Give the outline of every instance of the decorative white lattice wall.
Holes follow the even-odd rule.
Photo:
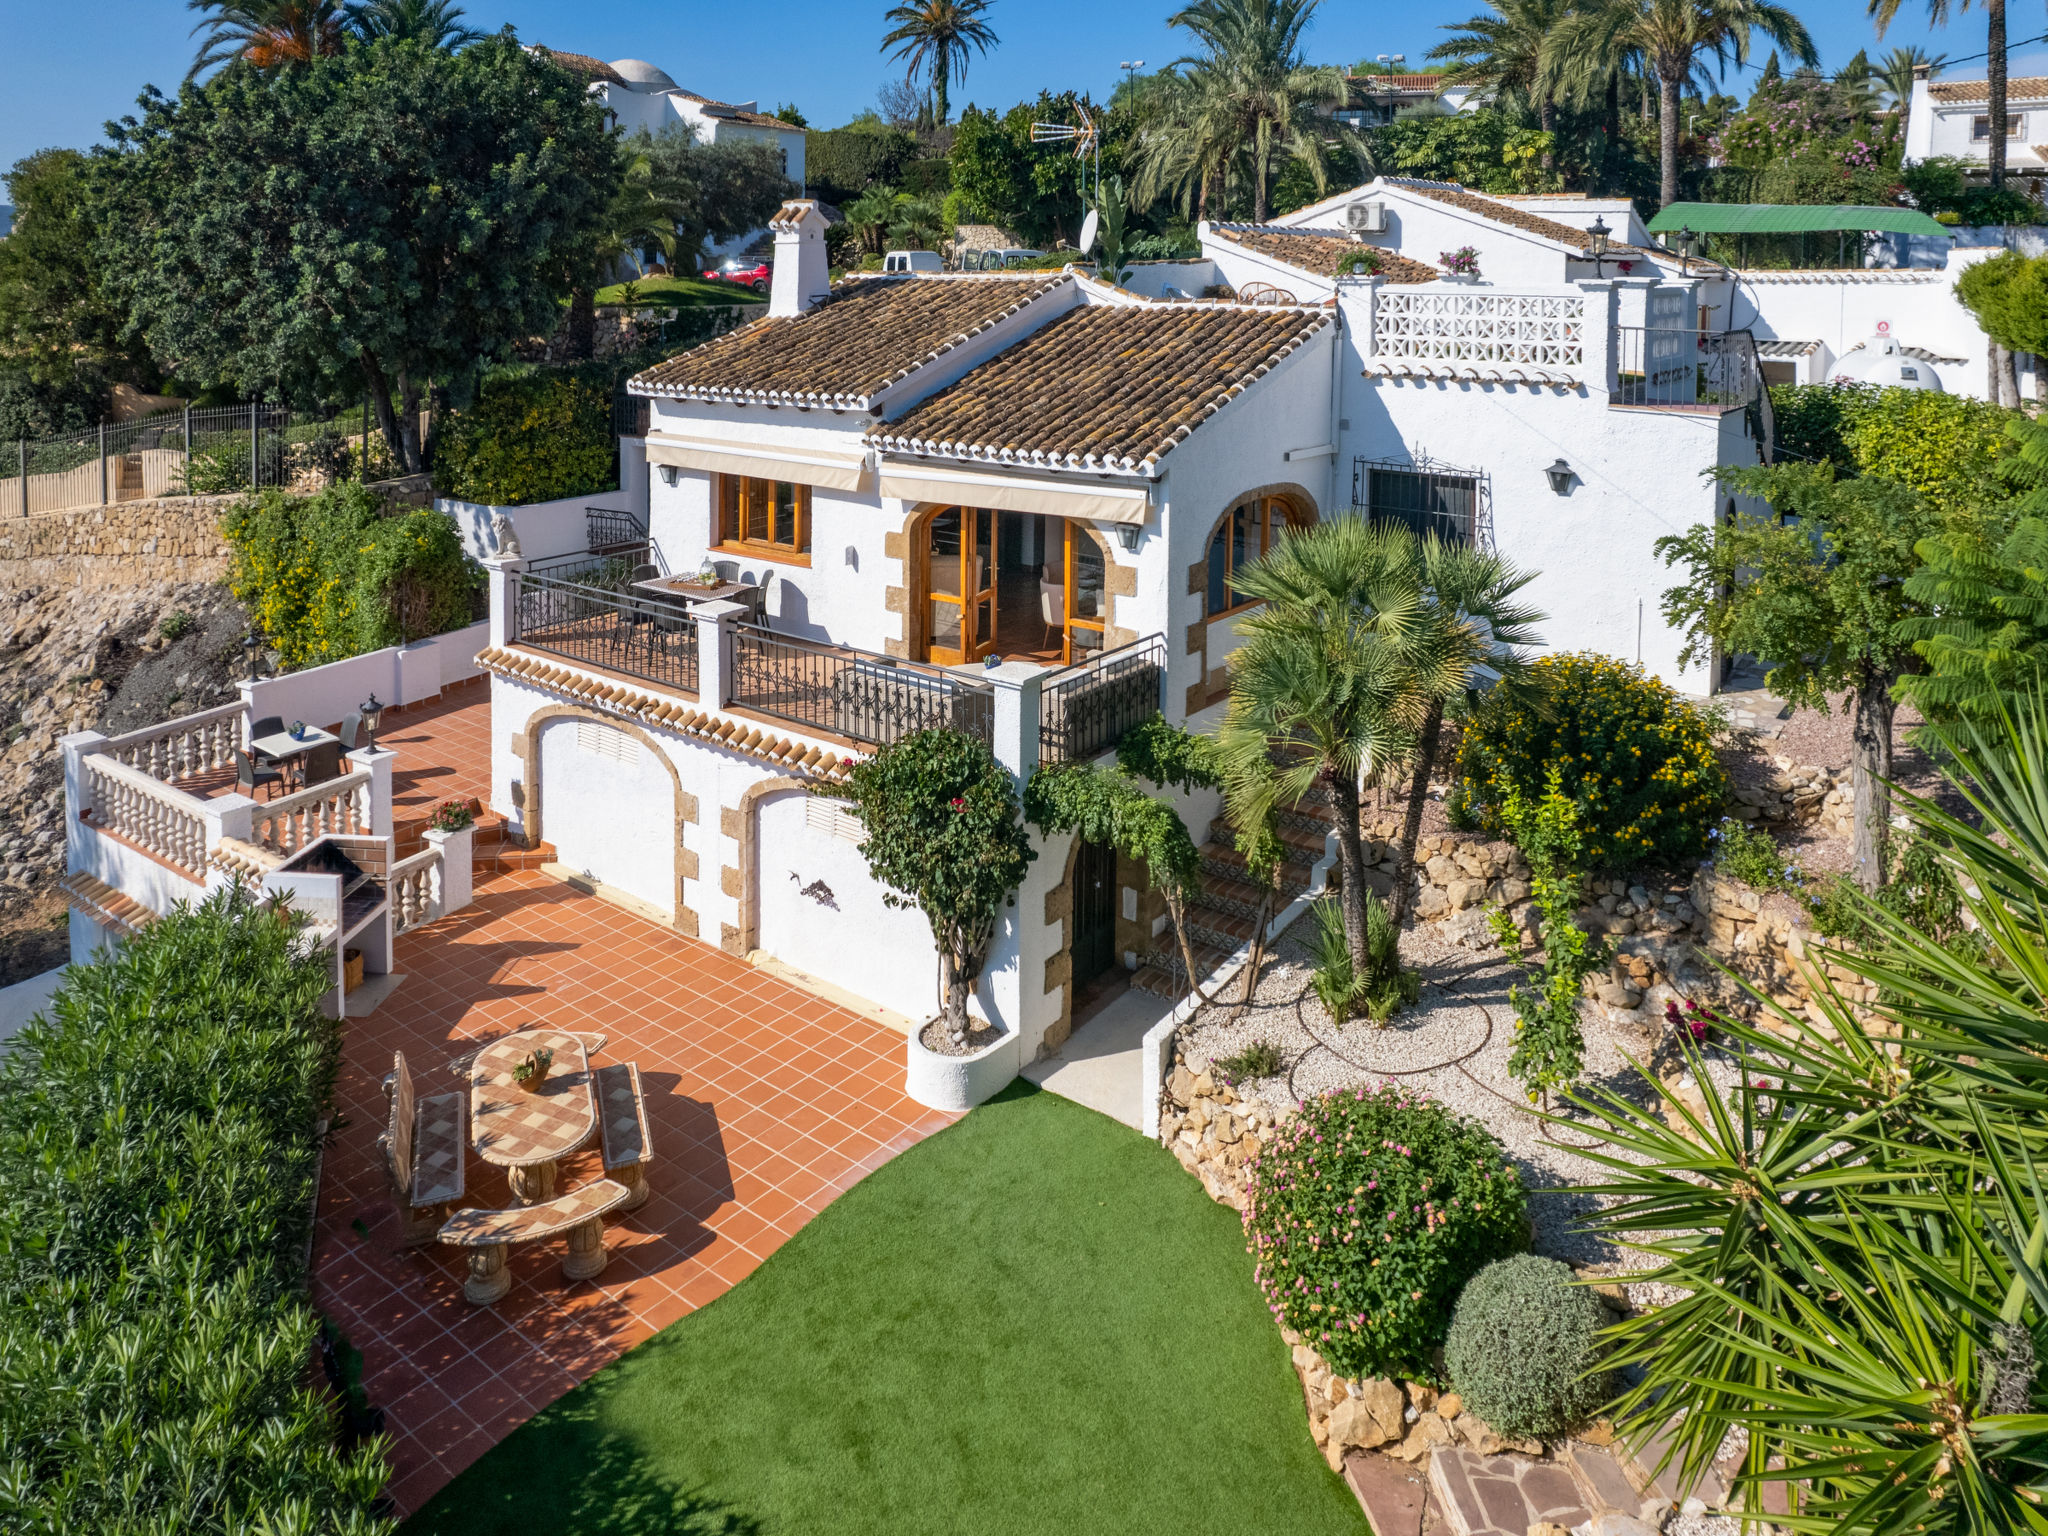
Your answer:
[[[1583,364],[1584,299],[1579,296],[1504,293],[1482,290],[1382,289],[1377,296],[1374,325],[1376,354],[1381,358],[1462,364],[1487,364],[1577,371]]]

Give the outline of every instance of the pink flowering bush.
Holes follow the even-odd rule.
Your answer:
[[[1389,1084],[1323,1095],[1304,1104],[1251,1165],[1245,1223],[1258,1282],[1275,1317],[1297,1331],[1342,1374],[1363,1376],[1432,1375],[1432,1352],[1445,1338],[1458,1294],[1467,1279],[1489,1263],[1527,1246],[1525,1194],[1498,1141],[1481,1125],[1408,1088]]]

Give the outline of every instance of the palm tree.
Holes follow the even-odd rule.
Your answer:
[[[1273,802],[1299,803],[1320,787],[1333,811],[1342,874],[1340,894],[1347,945],[1361,973],[1368,967],[1365,895],[1367,876],[1361,820],[1363,786],[1382,783],[1411,757],[1427,703],[1415,686],[1415,656],[1393,641],[1425,629],[1420,562],[1414,536],[1343,517],[1289,536],[1235,579],[1239,590],[1266,603],[1241,623],[1243,642],[1230,659],[1230,701],[1216,737],[1218,760],[1229,796],[1247,825],[1260,822]]]
[[[1447,62],[1446,80],[1488,89],[1500,105],[1526,104],[1534,108],[1543,131],[1553,131],[1557,89],[1554,69],[1546,67],[1546,44],[1568,8],[1564,0],[1488,0],[1493,11],[1446,27],[1451,36],[1427,52],[1426,59]]]
[[[1307,164],[1319,192],[1327,185],[1327,145],[1332,132],[1325,113],[1348,100],[1348,86],[1341,68],[1307,64],[1301,40],[1321,0],[1196,0],[1168,18],[1170,25],[1186,29],[1203,45],[1204,54],[1177,61],[1173,68],[1190,71],[1188,130],[1199,151],[1188,158],[1211,173],[1243,154],[1247,160],[1252,189],[1254,222],[1264,223],[1276,150]]]
[[[341,0],[187,0],[189,10],[200,12],[203,18],[192,27],[192,34],[205,36],[186,78],[188,82],[215,67],[240,60],[265,70],[339,53],[343,44],[345,15]]]
[[[644,134],[638,143],[620,150],[623,172],[619,190],[607,205],[603,225],[585,253],[588,262],[572,281],[567,330],[568,355],[573,359],[587,359],[595,353],[595,289],[623,260],[631,257],[638,272],[637,253],[651,245],[661,250],[673,269],[679,248],[677,229],[683,209],[677,201],[665,195],[658,177],[650,139]]]
[[[934,126],[942,126],[949,120],[949,83],[965,79],[970,48],[985,53],[1000,41],[984,19],[992,0],[904,0],[887,11],[884,20],[895,25],[882,39],[881,48],[894,61],[904,61],[909,75],[928,74]]]
[[[1557,29],[1555,46],[1559,58],[1614,56],[1631,49],[1641,55],[1659,86],[1660,154],[1660,207],[1677,201],[1681,95],[1688,84],[1709,85],[1705,62],[1710,57],[1722,72],[1728,63],[1746,64],[1753,34],[1761,32],[1802,64],[1814,65],[1819,57],[1805,25],[1788,9],[1772,0],[1608,0],[1569,16]],[[1930,0],[1930,4],[1946,6],[1947,0]]]
[[[485,33],[459,23],[465,11],[450,0],[353,0],[347,7],[348,26],[365,40],[381,38],[421,42],[431,48],[453,51],[484,39]]]
[[[1910,101],[1915,69],[1925,65],[1930,79],[1942,73],[1946,55],[1930,55],[1917,46],[1906,46],[1893,49],[1873,70],[1873,79],[1889,97],[1894,108],[1903,111]]]
[[[888,237],[896,248],[939,250],[954,232],[946,221],[942,204],[936,199],[899,195],[895,202],[888,227]]]
[[[883,183],[871,187],[843,208],[844,218],[864,254],[880,254],[884,237],[890,224],[895,217],[900,194]]]
[[[1990,186],[2001,187],[2005,176],[2007,148],[2007,33],[2005,0],[1983,0],[1987,19],[1987,87],[1990,136],[1987,148],[1987,173]],[[1900,9],[1901,0],[1868,0],[1868,14],[1875,20],[1877,36],[1881,39]],[[1928,19],[1933,26],[1945,26],[1950,18],[1951,0],[1927,0]],[[1955,11],[1969,10],[1971,0],[1956,0]]]
[[[1212,73],[1198,66],[1189,70],[1169,69],[1139,84],[1137,115],[1141,125],[1135,142],[1136,174],[1133,186],[1134,205],[1143,210],[1163,195],[1173,198],[1184,217],[1208,219],[1210,193],[1227,182],[1228,168],[1236,147],[1225,98]]]

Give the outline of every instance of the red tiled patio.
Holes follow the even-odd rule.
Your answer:
[[[952,1120],[903,1096],[902,1037],[699,943],[533,872],[510,872],[479,884],[475,906],[399,938],[396,968],[406,979],[372,1017],[348,1021],[335,1103],[341,1126],[327,1150],[316,1235],[315,1302],[365,1354],[365,1385],[394,1439],[392,1497],[408,1513],[524,1419],[636,1343],[735,1285],[817,1211],[883,1161]],[[595,1282],[564,1282],[559,1241],[513,1250],[511,1294],[491,1308],[463,1300],[464,1255],[442,1245],[403,1251],[375,1140],[387,1116],[381,1083],[396,1048],[405,1051],[422,1094],[461,1089],[445,1065],[480,1041],[535,1022],[611,1037],[594,1062],[635,1060],[641,1069],[653,1146],[648,1203],[605,1224],[610,1266]],[[396,751],[400,816],[450,797],[487,794],[488,694],[466,689],[446,704],[400,717],[379,738]],[[466,1203],[500,1208],[510,1202],[503,1172],[470,1156]],[[600,1175],[595,1146],[563,1161],[562,1188]]]

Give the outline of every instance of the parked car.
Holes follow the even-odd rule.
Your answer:
[[[731,282],[759,293],[767,293],[770,287],[772,267],[768,262],[743,265],[733,258],[729,258],[720,268],[702,274],[708,280]]]
[[[939,255],[933,251],[891,251],[884,258],[884,272],[891,274],[917,272],[939,272],[943,270],[943,263]]]
[[[1010,248],[991,250],[971,250],[962,254],[961,263],[962,271],[998,271],[1022,265],[1026,262],[1043,256],[1045,252],[1024,248]]]

